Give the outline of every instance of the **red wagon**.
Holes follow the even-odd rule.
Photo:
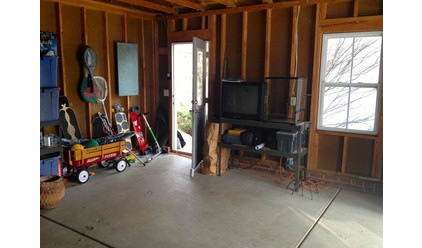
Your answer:
[[[98,164],[102,167],[107,167],[113,164],[118,172],[123,172],[129,164],[125,157],[124,152],[126,148],[124,139],[120,141],[102,145],[95,147],[78,150],[73,150],[70,148],[63,148],[63,167],[62,171],[63,176],[67,177],[76,173],[76,177],[79,183],[84,183],[88,181],[90,177],[88,170],[87,170],[90,165]]]

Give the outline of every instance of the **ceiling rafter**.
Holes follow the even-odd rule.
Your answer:
[[[238,3],[237,4],[237,0],[215,0],[215,2],[222,4],[228,7],[237,7]]]
[[[187,7],[191,9],[194,9],[200,11],[205,11],[205,7],[203,5],[187,0],[165,0],[168,2],[176,4],[182,6]]]
[[[117,6],[128,9],[131,11],[138,11],[145,12],[154,16],[159,17],[174,18],[181,15],[201,15],[205,13],[211,14],[214,13],[232,13],[244,11],[256,11],[270,8],[273,9],[300,6],[312,5],[324,3],[355,2],[355,7],[360,0],[257,0],[259,1],[253,0],[46,0],[44,1],[71,2],[84,1],[106,5]]]
[[[168,7],[163,5],[152,2],[141,0],[120,0],[118,1],[138,6],[143,7],[154,10],[164,12],[170,14],[177,14],[177,10],[172,7]]]

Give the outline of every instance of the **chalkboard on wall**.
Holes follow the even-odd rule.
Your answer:
[[[118,95],[121,96],[130,96],[139,95],[138,67],[138,45],[134,43],[128,43],[116,42],[117,73]]]

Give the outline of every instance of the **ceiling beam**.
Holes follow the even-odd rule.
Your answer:
[[[162,5],[147,1],[141,0],[120,0],[118,1],[141,7],[143,7],[159,11],[164,12],[170,14],[177,14],[177,13],[176,9]]]
[[[220,4],[224,5],[228,7],[237,7],[237,0],[216,0],[214,1]]]
[[[205,11],[205,7],[203,5],[186,0],[165,0],[168,2],[176,4],[182,6],[186,7],[200,11]]]

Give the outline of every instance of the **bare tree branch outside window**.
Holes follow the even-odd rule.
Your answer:
[[[320,107],[322,122],[323,127],[338,129],[348,129],[368,131],[374,131],[377,109],[377,97],[379,85],[379,77],[382,43],[382,38],[380,35],[370,36],[364,36],[355,34],[347,37],[345,35],[329,38],[325,40],[325,61],[323,61],[322,82],[322,89],[323,101]]]

